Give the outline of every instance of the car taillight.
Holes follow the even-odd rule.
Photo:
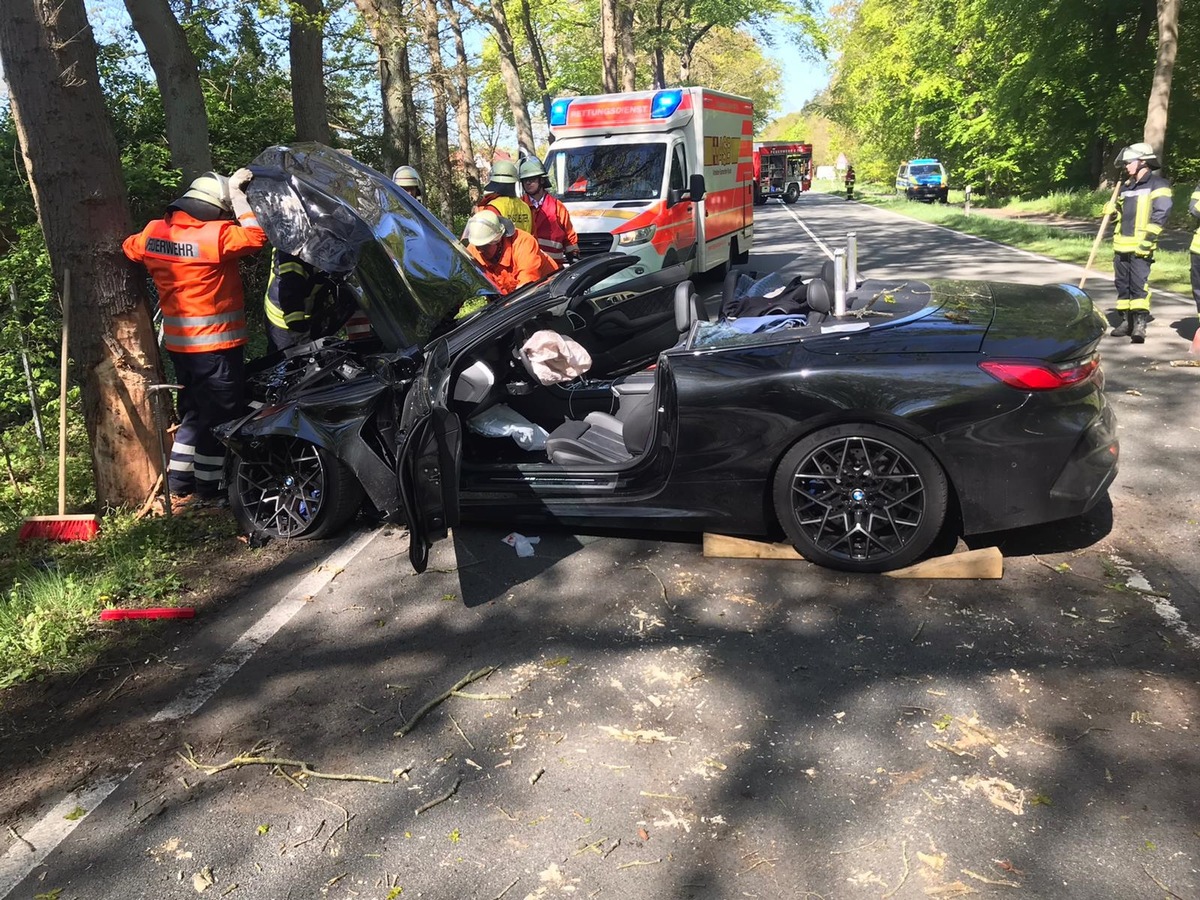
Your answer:
[[[1086,359],[1057,364],[1022,360],[1007,360],[1001,359],[985,360],[979,364],[980,368],[999,381],[1016,389],[1036,391],[1054,390],[1079,384],[1093,377],[1099,370],[1100,363],[1098,353]]]

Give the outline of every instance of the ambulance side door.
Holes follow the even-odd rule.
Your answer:
[[[665,217],[675,228],[675,243],[680,260],[685,260],[695,257],[698,253],[697,242],[697,216],[699,205],[688,198],[680,201],[666,211]],[[668,183],[668,198],[687,193],[689,186],[689,173],[683,142],[677,142],[672,145]]]

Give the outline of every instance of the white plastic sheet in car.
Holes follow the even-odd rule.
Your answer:
[[[521,353],[528,363],[529,372],[544,386],[571,380],[584,374],[590,369],[592,362],[589,352],[579,343],[551,330],[540,330],[531,335],[521,348]]]
[[[499,404],[487,408],[469,418],[466,423],[470,431],[488,437],[510,437],[521,447],[526,450],[539,450],[545,447],[548,432],[540,426],[530,421],[516,411],[504,404]]]

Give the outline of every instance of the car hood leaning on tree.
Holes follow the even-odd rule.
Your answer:
[[[424,345],[436,325],[473,297],[490,299],[498,295],[495,288],[446,227],[423,206],[385,176],[342,153],[315,142],[267,148],[249,166],[255,176],[246,193],[271,245],[333,275],[352,275],[361,290],[359,301],[385,348],[394,352]]]

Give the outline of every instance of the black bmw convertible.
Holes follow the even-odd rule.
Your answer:
[[[1118,470],[1117,424],[1104,396],[1098,346],[1106,324],[1086,293],[1067,285],[1034,286],[991,282],[857,280],[842,292],[819,276],[806,286],[804,303],[786,313],[706,321],[683,266],[629,281],[616,278],[632,261],[621,254],[599,254],[502,298],[446,228],[387,177],[323,146],[272,147],[256,160],[248,196],[272,244],[346,280],[350,295],[371,320],[373,339],[359,342],[323,336],[261,363],[253,379],[254,411],[220,430],[232,453],[227,478],[232,510],[251,534],[298,538],[327,536],[364,510],[408,522],[412,565],[423,571],[431,544],[463,519],[785,537],[811,562],[851,572],[881,572],[913,563],[947,533],[970,535],[1080,516],[1100,500]]]

